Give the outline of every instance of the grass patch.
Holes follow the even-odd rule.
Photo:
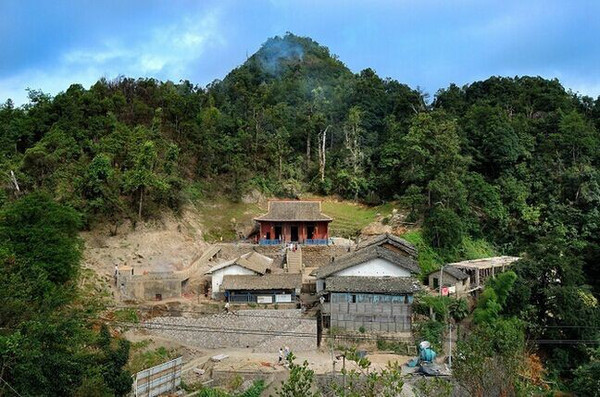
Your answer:
[[[134,374],[140,371],[168,361],[178,356],[178,354],[173,350],[169,351],[163,346],[153,350],[133,352],[127,365],[127,369],[133,374]]]
[[[127,308],[125,309],[119,309],[114,312],[114,318],[115,320],[120,322],[139,323],[139,317],[137,312],[136,309],[132,308]]]
[[[444,261],[441,255],[436,252],[424,239],[420,230],[416,230],[405,233],[402,237],[414,245],[418,251],[418,262],[421,269],[421,273],[420,278],[423,279],[432,272],[440,269]]]
[[[498,253],[490,243],[482,239],[473,239],[469,237],[463,238],[461,245],[450,252],[445,252],[439,251],[430,246],[423,236],[421,230],[413,230],[402,235],[402,237],[414,245],[418,251],[418,262],[421,269],[420,279],[423,279],[432,272],[440,269],[442,264],[456,262],[466,260],[477,259],[496,256]]]
[[[396,354],[401,355],[409,355],[409,346],[408,342],[397,341],[382,339],[378,338],[376,343],[378,350],[388,351],[392,351]]]
[[[466,260],[477,259],[487,257],[492,257],[497,255],[497,252],[492,245],[487,241],[483,239],[476,239],[474,240],[469,237],[465,237],[462,242],[461,253],[462,260]]]
[[[393,203],[387,203],[379,206],[371,207],[347,201],[338,202],[336,201],[323,201],[322,206],[323,213],[333,218],[329,230],[330,236],[335,237],[348,237],[352,238],[357,236],[364,227],[378,219],[379,216],[386,216],[392,213]]]
[[[210,201],[200,201],[196,202],[195,206],[202,219],[202,223],[204,227],[204,239],[209,242],[226,241],[234,241],[238,239],[236,231],[241,225],[248,226],[253,225],[253,218],[265,212],[258,204],[235,203],[223,198],[219,199],[217,198]]]

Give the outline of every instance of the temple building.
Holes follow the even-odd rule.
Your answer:
[[[313,201],[281,200],[279,201],[269,201],[268,206],[268,213],[254,219],[259,223],[259,233],[257,237],[257,242],[264,245],[269,245],[293,242],[301,244],[314,244],[323,245],[328,244],[329,235],[328,232],[328,225],[333,219],[321,212],[321,201]]]

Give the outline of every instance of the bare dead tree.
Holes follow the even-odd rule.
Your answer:
[[[331,125],[328,125],[323,131],[319,133],[319,170],[322,183],[324,180],[326,161],[326,144],[327,132]]]

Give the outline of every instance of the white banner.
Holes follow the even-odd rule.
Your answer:
[[[273,301],[273,297],[269,295],[270,296],[257,296],[257,303],[272,303]]]
[[[292,301],[292,295],[290,294],[283,294],[281,295],[276,295],[275,297],[275,301],[279,303],[291,303]]]

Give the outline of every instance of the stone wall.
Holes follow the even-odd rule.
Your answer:
[[[331,326],[344,329],[357,331],[363,328],[368,331],[381,332],[405,332],[411,330],[411,305],[385,302],[371,303],[353,303],[345,302],[343,303],[331,303],[327,304],[327,311],[331,317]]]
[[[271,246],[242,243],[237,244],[220,244],[221,249],[220,256],[225,259],[232,259],[253,250],[261,254],[274,259],[274,266],[282,267],[285,259],[285,249],[281,246]],[[319,245],[302,245],[302,258],[304,267],[319,267],[331,262],[332,257],[339,257],[348,253],[348,246],[336,245],[323,246]]]

